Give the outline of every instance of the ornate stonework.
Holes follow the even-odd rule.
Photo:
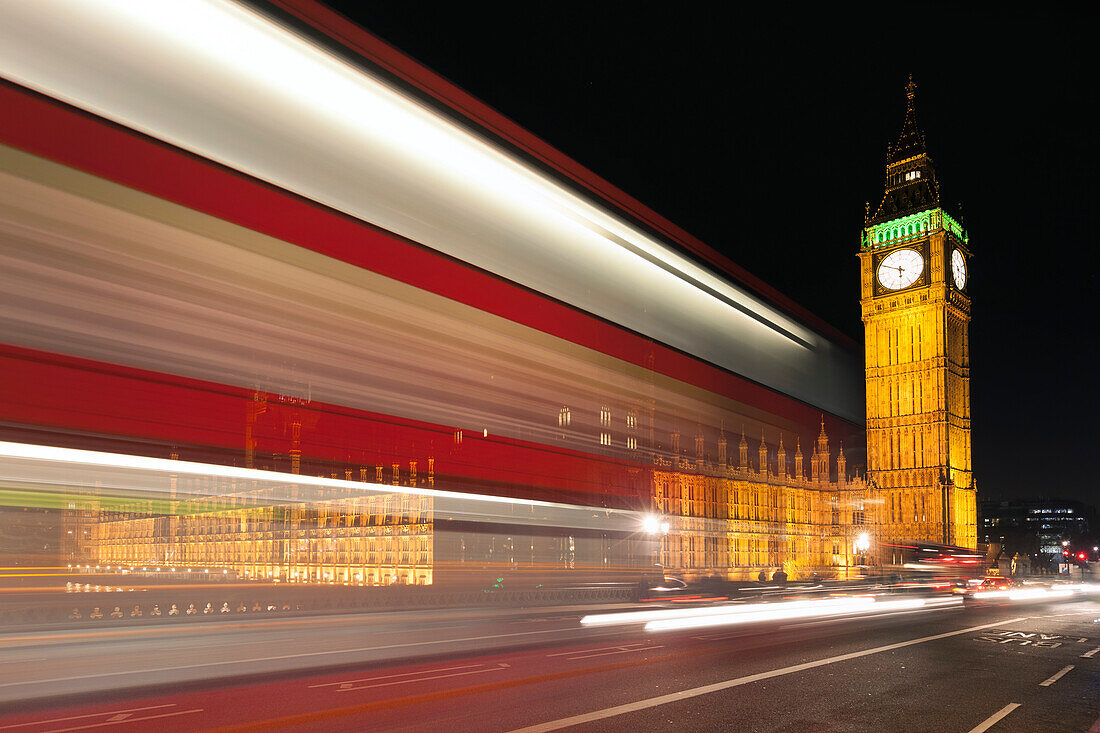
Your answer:
[[[868,475],[876,511],[876,540],[921,540],[970,547],[976,546],[975,492],[971,466],[969,364],[970,297],[968,291],[969,246],[966,231],[939,206],[939,186],[915,116],[915,85],[911,79],[907,89],[907,110],[901,138],[888,152],[885,195],[875,214],[867,217],[861,244],[861,308],[865,331]]]

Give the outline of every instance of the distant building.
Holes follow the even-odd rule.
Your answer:
[[[987,543],[994,542],[1001,543],[1007,551],[1055,555],[1062,551],[1063,542],[1077,536],[1088,535],[1097,528],[1095,508],[1081,502],[1068,500],[1038,499],[1040,500],[984,501],[981,506],[982,512],[980,527],[981,540]]]

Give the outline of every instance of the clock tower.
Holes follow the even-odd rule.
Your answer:
[[[888,148],[884,196],[874,213],[868,205],[860,250],[862,319],[865,325],[865,362],[868,475],[874,500],[878,541],[919,540],[970,547],[976,547],[976,496],[971,465],[969,342],[970,301],[968,283],[971,258],[966,230],[941,207],[938,181],[916,118],[916,86],[911,77],[906,88],[906,113],[898,141]]]

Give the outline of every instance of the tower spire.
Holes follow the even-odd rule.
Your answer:
[[[739,444],[739,459],[738,468],[746,471],[749,467],[748,456],[748,445],[745,436],[745,427],[742,423],[741,430],[741,438]]]
[[[939,188],[931,158],[927,153],[925,135],[918,125],[916,109],[916,94],[918,86],[910,74],[905,88],[906,108],[901,130],[896,142],[888,146],[885,189],[883,198],[873,215],[868,218],[868,224],[880,223],[939,206],[940,199]]]
[[[805,479],[803,456],[800,445],[800,438],[796,438],[796,447],[794,473],[796,480],[801,481]]]

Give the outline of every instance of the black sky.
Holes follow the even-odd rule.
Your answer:
[[[1097,405],[1097,230],[1094,181],[1097,171],[1094,15],[1008,11],[994,4],[963,11],[912,6],[912,13],[806,14],[786,3],[774,14],[741,11],[736,4],[523,3],[510,5],[330,2],[331,6],[433,69],[734,260],[861,342],[857,252],[865,201],[877,204],[882,194],[886,144],[897,138],[904,112],[903,86],[910,72],[921,87],[916,101],[947,209],[962,212],[973,252],[971,351],[974,467],[983,498],[1036,496],[1073,497],[1096,503]]]

